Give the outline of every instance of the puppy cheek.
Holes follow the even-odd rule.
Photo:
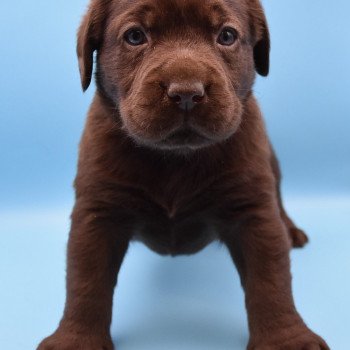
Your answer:
[[[243,107],[241,101],[237,98],[232,98],[228,104],[217,111],[217,116],[216,135],[219,140],[223,140],[228,138],[232,135],[238,130],[242,120],[243,111]],[[215,111],[212,112],[215,113]]]
[[[138,141],[145,139],[152,139],[152,134],[150,131],[150,123],[149,121],[150,117],[146,115],[142,109],[138,104],[133,102],[133,99],[129,97],[130,98],[121,98],[119,104],[119,109],[124,131],[130,136]]]
[[[204,114],[197,121],[198,126],[205,135],[219,141],[225,139],[226,139],[237,131],[241,123],[243,111],[243,106],[241,101],[235,93],[226,88],[217,87],[213,92],[212,99],[208,105]]]
[[[158,142],[170,132],[177,127],[180,122],[178,116],[171,111],[165,108],[165,104],[156,88],[151,89],[142,87],[142,89],[134,91],[126,98],[120,101],[120,113],[124,128],[128,133],[139,141],[148,143],[149,142]],[[148,92],[153,90],[153,93]]]
[[[226,133],[226,137],[224,138],[227,138],[237,132],[240,126],[242,121],[243,111],[243,106],[240,100],[238,98],[237,101],[234,105],[231,106],[228,116],[230,116],[225,122],[226,124],[223,129]]]

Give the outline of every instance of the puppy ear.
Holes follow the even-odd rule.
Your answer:
[[[85,92],[91,83],[93,67],[93,57],[94,51],[98,50],[103,38],[103,32],[106,15],[109,2],[108,0],[91,0],[91,2],[87,12],[83,19],[78,31],[77,42],[77,52],[79,63],[79,67],[82,87]]]
[[[267,76],[269,73],[270,49],[270,36],[267,22],[265,14],[263,9],[259,0],[250,0],[250,17],[251,17],[254,41],[254,46],[253,50],[255,66],[257,73],[263,76]]]

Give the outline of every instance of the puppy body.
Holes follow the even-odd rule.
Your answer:
[[[196,1],[113,1],[93,0],[79,32],[78,51],[83,88],[88,88],[92,71],[92,53],[98,51],[97,91],[90,110],[80,147],[78,171],[75,183],[76,197],[68,249],[67,300],[63,318],[57,331],[38,346],[40,350],[59,350],[82,349],[91,350],[114,349],[109,332],[113,291],[121,263],[131,240],[140,240],[157,253],[174,255],[195,253],[214,240],[219,240],[226,244],[239,271],[245,292],[251,338],[247,349],[295,350],[310,349],[329,349],[324,341],[308,329],[295,309],[291,291],[291,278],[289,270],[289,250],[291,246],[302,246],[307,240],[305,234],[296,228],[283,209],[279,188],[280,175],[277,161],[269,142],[258,106],[251,92],[255,69],[262,75],[267,75],[269,45],[268,30],[260,3],[254,0],[238,1]]]
[[[195,253],[214,239],[220,239],[220,235],[232,229],[233,215],[237,215],[236,222],[245,212],[244,207],[255,201],[269,201],[270,196],[276,202],[271,204],[278,210],[276,198],[273,194],[275,187],[275,180],[270,167],[271,152],[268,141],[264,133],[264,127],[254,98],[250,97],[246,107],[247,118],[235,136],[224,143],[207,148],[204,152],[184,155],[170,155],[165,152],[155,152],[146,148],[138,147],[120,131],[116,131],[116,125],[110,114],[113,110],[104,103],[103,97],[97,95],[90,112],[85,133],[82,140],[78,175],[76,180],[77,196],[85,199],[89,188],[92,192],[87,205],[91,205],[97,198],[96,210],[105,206],[116,211],[114,217],[125,220],[132,233],[139,232],[135,237],[134,233],[126,239],[136,238],[141,240],[158,253],[171,255]],[[288,246],[286,233],[285,240]]]

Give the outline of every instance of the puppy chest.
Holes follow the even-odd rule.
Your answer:
[[[217,235],[214,227],[209,220],[199,216],[195,216],[197,217],[184,219],[181,220],[164,218],[143,223],[137,231],[134,238],[146,244],[149,248],[158,253],[164,255],[171,255],[192,254],[198,252],[215,239]]]

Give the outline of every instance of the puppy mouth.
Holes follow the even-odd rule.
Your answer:
[[[180,128],[168,135],[163,139],[157,143],[160,147],[172,149],[170,148],[200,148],[212,142],[205,136],[201,134],[197,131],[187,126],[185,126]]]

